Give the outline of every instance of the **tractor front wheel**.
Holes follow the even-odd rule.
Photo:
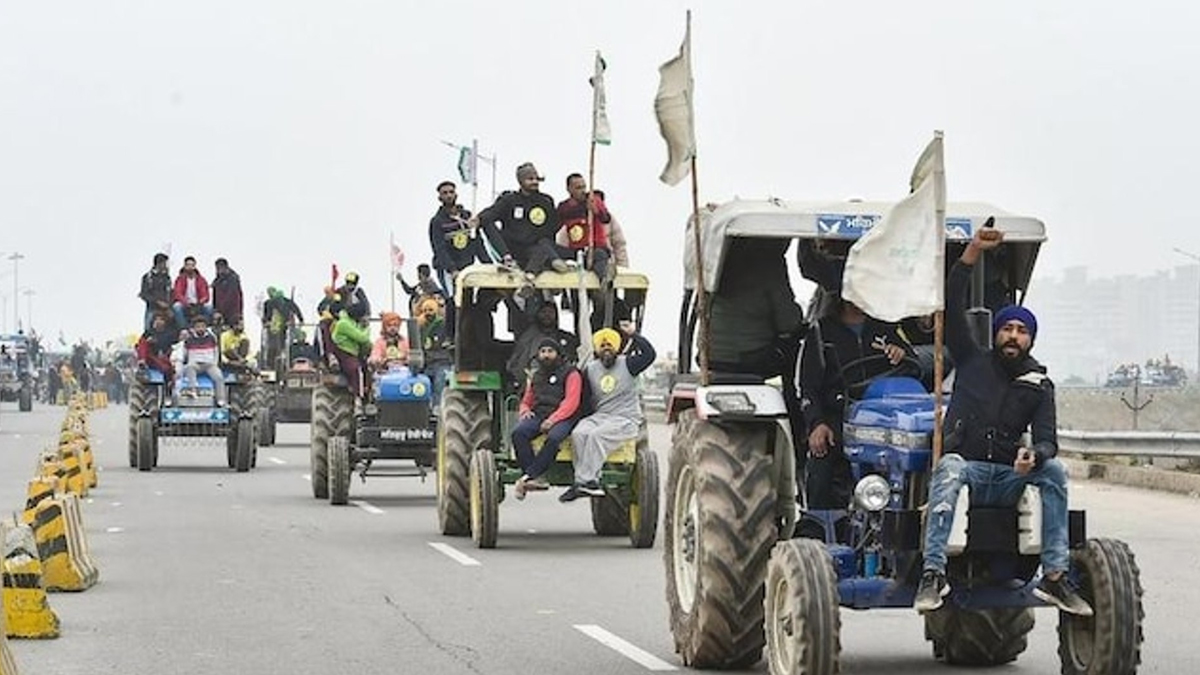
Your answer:
[[[1093,617],[1083,617],[1060,612],[1058,629],[1061,672],[1065,675],[1091,675],[1103,673],[1135,673],[1140,663],[1144,615],[1139,568],[1128,545],[1121,541],[1109,539],[1091,539],[1085,548],[1072,552],[1072,566],[1079,576],[1079,594],[1093,607]]]

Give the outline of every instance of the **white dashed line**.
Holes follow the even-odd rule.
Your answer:
[[[309,474],[303,474],[302,477],[304,480],[312,482],[311,481],[311,475]]]
[[[113,502],[110,504],[114,507],[118,507],[122,506],[122,502],[116,501],[117,502]]]
[[[365,501],[357,500],[350,500],[349,503],[365,511],[374,515],[381,515],[385,513],[385,511]]]
[[[480,566],[481,562],[465,554],[448,544],[437,542],[429,542],[429,546],[446,556],[464,566]]]
[[[285,465],[287,462],[277,457],[271,457],[268,458],[270,462],[279,465]]]
[[[104,531],[107,533],[120,533],[124,531],[124,527],[109,527]]]
[[[154,491],[153,495],[162,497],[165,494],[161,491]]]
[[[588,636],[651,671],[676,671],[677,667],[660,659],[597,625],[574,625],[573,627]]]

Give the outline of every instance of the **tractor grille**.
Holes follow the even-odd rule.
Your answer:
[[[412,402],[386,402],[378,404],[378,416],[379,426],[391,428],[425,428],[429,425],[430,409],[427,401],[416,401]]]

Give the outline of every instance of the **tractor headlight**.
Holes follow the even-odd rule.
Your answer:
[[[706,397],[706,402],[722,414],[733,415],[753,415],[757,408],[746,393],[737,391],[722,391],[720,392],[709,392]]]
[[[854,489],[854,500],[856,505],[863,510],[874,512],[883,510],[890,503],[891,493],[891,487],[886,479],[878,475],[869,475],[860,480]]]

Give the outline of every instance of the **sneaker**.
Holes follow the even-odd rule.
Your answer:
[[[1085,617],[1093,616],[1093,611],[1089,604],[1079,595],[1067,577],[1064,573],[1057,580],[1052,580],[1045,576],[1042,577],[1038,584],[1033,590],[1033,594],[1043,601],[1059,608],[1062,612]]]
[[[579,491],[587,496],[595,498],[600,498],[605,496],[605,491],[596,479],[579,485]]]
[[[555,259],[550,262],[551,267],[555,272],[559,273],[563,273],[568,272],[570,268],[566,260],[559,259]]]
[[[548,482],[541,478],[531,478],[526,480],[526,489],[529,491],[548,491],[551,487]]]
[[[922,575],[914,603],[914,609],[920,612],[928,612],[937,610],[943,606],[945,597],[949,594],[951,589],[943,573],[931,570],[925,570]]]
[[[563,503],[567,503],[575,501],[583,494],[579,485],[575,484],[570,487],[559,496],[558,500]]]
[[[517,481],[514,485],[514,494],[517,500],[524,500],[527,490],[528,477],[523,475]]]

